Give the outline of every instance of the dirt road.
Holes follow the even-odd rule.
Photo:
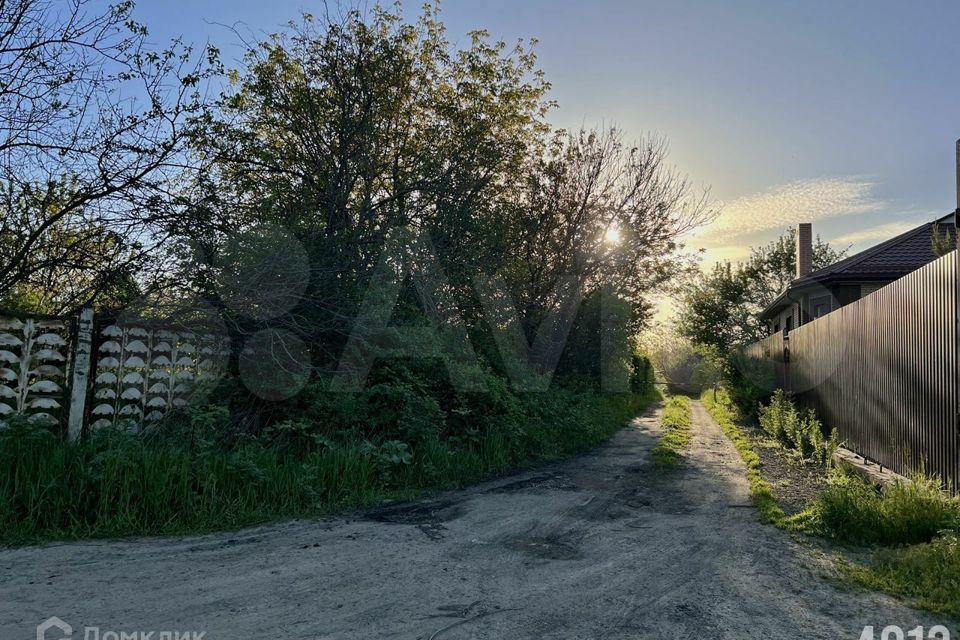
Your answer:
[[[318,521],[302,521],[205,537],[55,545],[0,551],[0,639],[35,638],[35,625],[54,614],[72,625],[77,640],[86,626],[115,631],[173,631],[206,631],[206,640],[257,638],[553,639],[594,638],[859,638],[864,626],[896,624],[905,629],[944,621],[911,610],[882,595],[838,590],[821,576],[821,564],[814,553],[775,528],[760,525],[750,503],[743,467],[734,449],[698,402],[694,404],[695,435],[682,468],[661,470],[646,461],[660,429],[653,409],[600,449],[579,458],[416,503]]]

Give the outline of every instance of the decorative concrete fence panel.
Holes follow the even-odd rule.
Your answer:
[[[154,326],[117,322],[100,326],[97,342],[90,425],[94,429],[111,425],[125,426],[136,429],[157,421],[171,410],[188,405],[197,393],[214,382],[222,374],[229,352],[224,335],[181,330],[171,326]]]
[[[172,410],[202,401],[225,370],[230,353],[229,342],[224,332],[210,330],[209,326],[193,326],[188,322],[164,323],[131,319],[114,319],[96,323],[92,310],[86,309],[76,318],[39,317],[0,315],[0,428],[7,425],[6,419],[18,415],[51,427],[74,441],[86,430],[115,426],[139,431],[160,420]]]
[[[49,425],[63,425],[67,400],[66,392],[71,338],[71,324],[65,319],[0,316],[0,421],[13,415],[22,415]]]

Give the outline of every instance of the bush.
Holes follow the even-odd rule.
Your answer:
[[[838,436],[835,428],[827,439],[823,436],[824,427],[811,409],[804,413],[799,412],[794,404],[782,390],[777,390],[767,406],[760,405],[758,414],[760,425],[767,434],[802,460],[812,460],[820,464],[829,465],[839,444]]]
[[[756,420],[758,407],[770,399],[776,380],[775,364],[771,360],[750,358],[738,350],[726,357],[723,374],[725,386],[730,400],[737,411],[745,420]]]
[[[636,348],[632,351],[631,361],[630,386],[632,393],[642,393],[652,387],[655,381],[654,367],[649,357]]]
[[[940,479],[917,475],[908,482],[898,482],[881,489],[852,473],[837,471],[832,474],[829,486],[815,501],[810,510],[812,531],[843,542],[858,545],[895,545],[930,541],[942,531],[960,531],[960,502],[941,489]]]

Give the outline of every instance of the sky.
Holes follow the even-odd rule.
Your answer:
[[[812,222],[815,234],[855,252],[955,209],[954,144],[960,133],[960,35],[960,1],[928,0],[921,3],[895,2],[731,0],[596,1],[544,0],[448,0],[440,5],[452,41],[465,42],[468,31],[482,27],[506,42],[536,37],[540,66],[553,86],[550,97],[560,104],[549,116],[554,125],[567,128],[616,124],[631,138],[657,132],[670,142],[670,160],[696,184],[707,186],[722,212],[715,223],[687,240],[689,248],[706,248],[705,261],[736,260],[798,222]],[[300,0],[139,0],[133,14],[151,30],[151,40],[160,43],[176,35],[196,43],[212,42],[221,48],[228,62],[238,60],[243,50],[228,24],[253,33],[275,31],[302,11],[322,12],[323,3]],[[404,11],[414,18],[421,2],[405,3]]]

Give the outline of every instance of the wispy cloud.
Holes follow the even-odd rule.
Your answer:
[[[853,245],[875,241],[887,240],[914,228],[920,223],[917,222],[893,222],[866,229],[854,231],[839,236],[829,241],[835,245]]]
[[[808,222],[830,217],[873,212],[879,210],[884,205],[873,196],[874,183],[855,178],[828,178],[793,182],[775,187],[766,191],[721,203],[722,211],[714,223],[698,234],[701,240],[713,244],[747,234],[790,227],[801,221]]]

